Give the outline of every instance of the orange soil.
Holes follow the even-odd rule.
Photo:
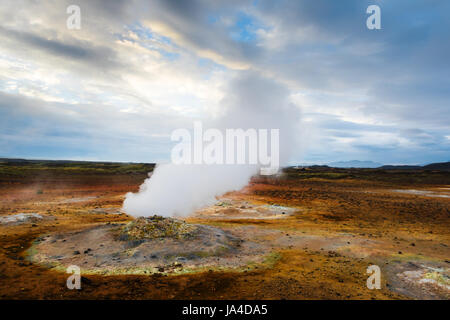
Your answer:
[[[49,176],[41,175],[38,179],[20,178],[2,179],[0,186],[0,214],[10,214],[22,212],[34,212],[55,216],[57,220],[47,220],[36,223],[0,227],[0,299],[403,299],[408,297],[395,293],[388,289],[386,277],[382,277],[382,290],[369,290],[366,286],[366,267],[372,264],[384,265],[394,258],[421,257],[447,263],[450,256],[450,240],[449,231],[450,199],[396,194],[385,190],[400,188],[418,189],[447,185],[440,183],[424,185],[416,182],[389,183],[370,179],[370,175],[365,179],[255,179],[242,191],[229,194],[226,196],[256,202],[301,207],[301,213],[283,219],[263,220],[216,220],[210,224],[231,228],[248,225],[291,233],[329,237],[336,237],[343,234],[376,241],[376,245],[368,247],[358,246],[350,247],[348,254],[322,249],[319,241],[307,247],[295,245],[277,249],[280,258],[272,267],[241,272],[211,272],[172,276],[155,275],[149,276],[86,276],[82,278],[82,290],[68,290],[65,285],[68,275],[31,264],[26,260],[25,252],[36,238],[43,234],[76,230],[101,223],[127,221],[132,218],[124,215],[86,214],[88,210],[100,207],[121,207],[125,192],[137,190],[146,175],[115,175],[111,176]],[[62,199],[94,196],[98,198],[73,203],[56,202]],[[211,223],[206,219],[190,218],[190,222]]]

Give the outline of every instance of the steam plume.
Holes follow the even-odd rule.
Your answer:
[[[138,193],[127,193],[123,206],[123,211],[135,216],[147,216],[156,214],[166,216],[185,216],[200,208],[213,203],[216,197],[229,191],[238,190],[245,186],[251,177],[257,173],[260,168],[256,165],[185,165],[163,164],[157,166],[151,176],[142,184]],[[210,127],[222,129],[228,128],[255,129],[280,129],[280,165],[287,164],[291,149],[295,147],[299,132],[299,109],[290,103],[288,90],[280,84],[250,71],[232,80],[228,88],[227,94],[222,103],[223,110],[218,119],[211,120]]]

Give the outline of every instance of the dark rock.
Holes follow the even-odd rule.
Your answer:
[[[88,278],[82,276],[81,278],[81,282],[85,284],[91,285],[92,284],[92,280],[91,280]]]

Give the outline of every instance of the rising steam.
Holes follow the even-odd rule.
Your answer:
[[[148,216],[156,214],[166,216],[185,216],[202,207],[214,203],[216,197],[229,191],[238,190],[244,187],[252,176],[258,173],[259,165],[187,165],[163,164],[157,166],[151,176],[142,184],[138,193],[128,193],[123,204],[123,210],[134,216]],[[290,103],[288,90],[278,83],[253,73],[245,73],[231,82],[226,96],[222,103],[223,111],[220,117],[209,122],[210,127],[222,129],[229,128],[240,128],[245,130],[250,128],[261,129],[280,129],[280,165],[285,164],[289,157],[299,135],[299,109]]]

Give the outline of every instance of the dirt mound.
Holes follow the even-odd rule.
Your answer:
[[[193,238],[198,231],[198,227],[180,220],[154,215],[151,217],[141,217],[129,223],[121,229],[119,236],[120,236],[120,240],[141,240],[163,238],[186,239]]]
[[[65,268],[71,265],[78,265],[84,274],[141,274],[164,273],[181,273],[201,271],[210,268],[229,269],[235,269],[262,262],[267,251],[265,247],[249,241],[244,241],[232,234],[219,228],[206,225],[191,224],[176,219],[154,216],[147,218],[139,218],[126,224],[108,224],[100,225],[80,231],[43,236],[35,241],[33,245],[28,251],[28,259],[32,262],[46,267],[65,272]]]

